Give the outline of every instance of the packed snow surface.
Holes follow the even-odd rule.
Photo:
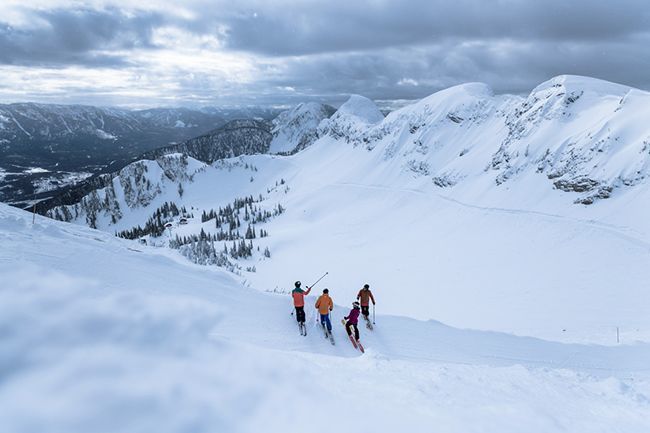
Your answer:
[[[0,276],[0,417],[4,431],[93,432],[216,432],[352,431],[477,432],[601,432],[642,433],[650,430],[650,345],[643,343],[604,346],[559,343],[501,333],[458,329],[437,322],[377,314],[375,331],[360,329],[367,352],[363,355],[353,349],[338,321],[349,311],[345,305],[336,305],[333,312],[335,347],[324,338],[313,316],[314,295],[307,296],[308,337],[298,335],[288,294],[263,293],[244,287],[239,280],[218,268],[193,265],[172,250],[143,246],[99,231],[37,217],[34,226],[30,214],[0,204]],[[282,282],[289,283],[306,270],[286,269]],[[521,222],[509,221],[514,229]]]

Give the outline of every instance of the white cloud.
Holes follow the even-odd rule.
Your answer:
[[[397,83],[398,86],[417,86],[419,85],[418,81],[415,80],[411,78],[401,78]]]

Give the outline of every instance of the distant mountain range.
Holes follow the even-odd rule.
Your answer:
[[[18,204],[27,204],[31,201],[48,197],[52,191],[99,173],[106,173],[119,169],[146,151],[184,141],[212,130],[234,119],[253,119],[272,120],[281,110],[262,107],[188,109],[184,108],[159,108],[143,110],[134,110],[76,105],[58,105],[27,103],[0,105],[0,201]]]

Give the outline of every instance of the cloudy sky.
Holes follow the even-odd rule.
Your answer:
[[[337,103],[353,92],[379,100],[416,99],[453,85],[474,80],[488,83],[497,93],[526,93],[541,82],[561,73],[592,76],[650,90],[650,0],[265,0],[136,0],[1,0],[0,13],[0,102],[30,101],[135,106],[176,105],[288,104],[306,100],[320,100]]]

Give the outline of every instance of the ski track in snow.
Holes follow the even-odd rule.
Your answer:
[[[632,234],[642,235],[639,232],[628,227],[619,226],[605,223],[595,220],[588,220],[537,211],[530,210],[480,206],[464,202],[438,193],[406,188],[396,188],[380,185],[368,185],[356,183],[341,182],[337,182],[330,185],[398,192],[403,192],[427,196],[432,194],[441,199],[465,208],[494,213],[500,213],[514,215],[524,215],[533,216],[576,224],[593,228],[606,232],[638,247],[646,249],[650,253],[650,242],[644,240]]]

